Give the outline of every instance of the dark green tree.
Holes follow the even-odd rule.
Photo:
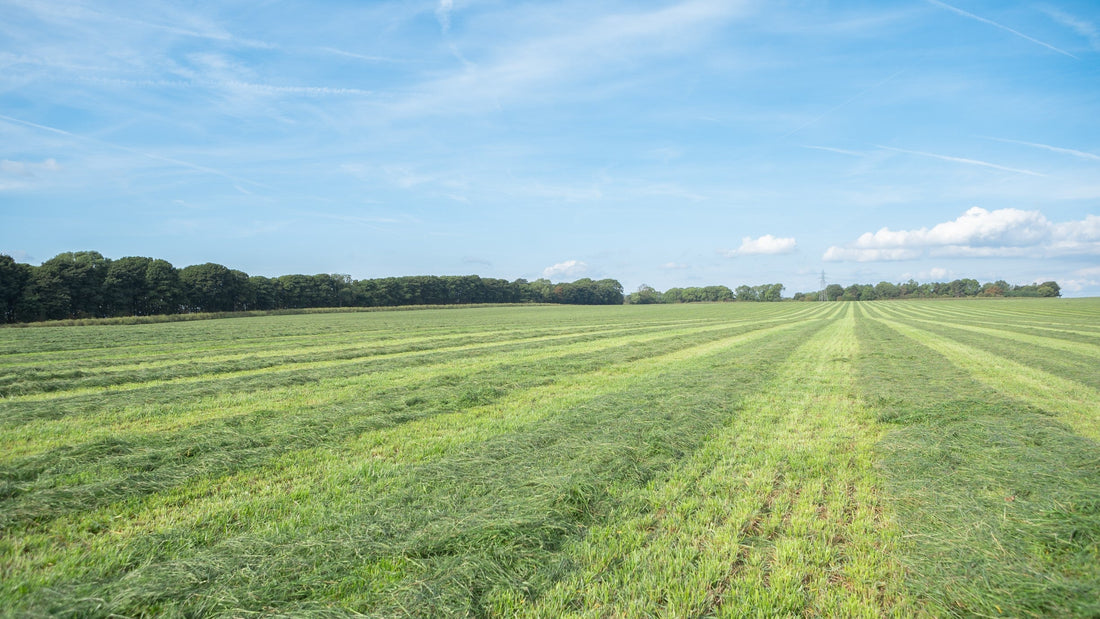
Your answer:
[[[99,317],[107,315],[104,299],[104,282],[110,261],[95,251],[64,252],[43,263],[39,268],[43,273],[40,282],[46,286],[39,291],[51,290],[56,298],[45,303],[48,308],[48,318],[54,319],[67,318]]]
[[[11,256],[0,254],[0,322],[6,323],[15,322],[17,307],[31,277],[32,266],[16,262]]]
[[[149,267],[154,260],[144,257],[124,257],[109,263],[103,285],[103,295],[106,314],[114,316],[135,316],[147,314],[150,294],[147,275]]]
[[[188,312],[218,312],[233,311],[247,306],[247,295],[249,291],[247,274],[215,263],[206,263],[199,265],[192,265],[180,270],[179,277],[186,301]]]
[[[1038,292],[1040,297],[1060,297],[1060,287],[1058,283],[1054,281],[1047,281],[1038,285]]]
[[[153,259],[148,265],[146,271],[146,286],[148,293],[145,309],[146,313],[151,315],[160,314],[174,314],[180,312],[184,301],[183,291],[179,276],[179,271],[167,261],[162,259]]]

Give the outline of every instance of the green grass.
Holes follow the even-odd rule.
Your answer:
[[[1100,415],[1095,368],[1100,357],[1100,302],[1021,299],[1017,301],[575,307],[492,307],[395,312],[305,314],[157,324],[68,326],[0,330],[0,616],[727,616],[1096,615],[1100,596]]]

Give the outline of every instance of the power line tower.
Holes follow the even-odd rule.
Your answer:
[[[820,288],[821,288],[819,300],[822,301],[826,301],[827,297],[825,289],[826,289],[826,278],[824,270],[822,270],[820,280]]]

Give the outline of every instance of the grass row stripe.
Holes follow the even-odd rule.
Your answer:
[[[882,432],[851,397],[853,386],[847,363],[859,351],[852,330],[853,310],[845,307],[844,314],[805,342],[786,360],[771,383],[748,399],[744,407],[687,462],[675,469],[667,481],[645,488],[644,501],[650,506],[643,514],[596,528],[570,550],[582,568],[525,613],[534,616],[766,616],[795,615],[879,617],[905,607],[900,568],[889,553],[896,533],[881,513],[881,482],[874,473],[873,448]],[[503,616],[518,608],[501,608]]]
[[[33,592],[42,595],[66,587],[74,572],[91,575],[133,564],[135,550],[124,541],[175,540],[177,535],[201,535],[206,545],[189,553],[169,546],[161,550],[160,560],[169,572],[204,563],[210,552],[217,555],[254,544],[247,526],[256,525],[280,527],[302,517],[294,503],[311,493],[332,493],[331,499],[312,503],[319,507],[382,500],[385,496],[417,491],[407,485],[423,476],[410,467],[431,467],[451,457],[475,457],[482,449],[477,446],[507,432],[525,434],[524,427],[563,415],[556,396],[570,397],[591,386],[596,393],[584,393],[586,400],[616,390],[633,393],[633,385],[647,376],[657,379],[672,370],[706,357],[725,354],[731,346],[750,347],[761,340],[768,341],[777,332],[801,333],[814,326],[800,323],[776,326],[766,332],[752,332],[665,355],[638,360],[634,368],[613,369],[588,375],[587,383],[563,384],[558,392],[540,391],[515,396],[510,404],[479,407],[480,419],[469,413],[456,415],[447,423],[429,422],[416,431],[411,424],[383,436],[381,444],[399,446],[400,453],[378,460],[365,449],[372,437],[361,437],[336,450],[327,449],[289,454],[267,467],[210,482],[196,479],[191,487],[202,489],[202,496],[187,495],[185,489],[145,497],[125,511],[117,505],[55,521],[49,531],[32,535],[21,544],[53,544],[65,539],[66,548],[46,555],[46,561],[29,565],[22,561],[18,564],[23,582],[34,582]],[[148,569],[128,570],[127,582],[140,584],[162,572],[158,564],[148,564]],[[283,533],[275,531],[276,536],[309,534],[311,525],[306,521]],[[104,519],[109,523],[110,536],[87,527]],[[584,407],[577,409],[579,400],[565,403],[581,418],[587,416]],[[396,558],[392,564],[416,571],[415,566]],[[453,432],[468,433],[468,440],[454,440]],[[185,578],[167,587],[173,589],[190,582]],[[462,489],[465,477],[456,477],[456,491]],[[617,405],[603,414],[622,415]],[[504,460],[487,461],[484,466],[495,467]],[[428,543],[433,536],[426,533],[421,543]],[[558,459],[570,456],[553,450]],[[515,461],[521,471],[527,468],[521,461]],[[109,520],[122,513],[123,520]],[[586,469],[599,476],[599,469]],[[371,546],[359,545],[366,553]],[[252,561],[264,561],[258,554]],[[354,523],[361,527],[370,521]]]
[[[1026,400],[1036,407],[1056,413],[1078,433],[1093,440],[1100,440],[1100,391],[1020,363],[963,345],[925,329],[919,329],[896,320],[892,320],[880,311],[875,318],[884,322],[900,333],[935,350],[969,373],[982,383],[1006,395]]]

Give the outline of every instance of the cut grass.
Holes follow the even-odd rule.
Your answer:
[[[885,419],[902,425],[886,437],[879,449],[893,504],[906,531],[901,551],[915,596],[935,614],[993,616],[1095,616],[1100,610],[1100,469],[1097,465],[1098,444],[1055,420],[1056,411],[1047,411],[1031,389],[1017,397],[1011,390],[1018,382],[1003,383],[987,380],[1002,360],[988,359],[986,365],[940,338],[886,318],[891,312],[875,308],[881,318],[860,323],[861,339],[878,342],[877,352],[860,358],[861,387]],[[1055,408],[1069,405],[1062,399]]]
[[[902,589],[900,565],[892,562],[892,548],[898,531],[883,515],[879,481],[872,464],[873,447],[882,434],[855,398],[848,361],[858,353],[851,312],[802,344],[777,368],[775,377],[749,397],[705,445],[663,479],[633,491],[632,502],[644,506],[638,513],[616,514],[608,524],[595,528],[569,551],[578,557],[579,569],[528,611],[533,616],[772,616],[795,615],[875,617],[912,611]]]
[[[1100,485],[1093,432],[1100,302],[1027,300],[1014,303],[734,304],[584,308],[532,307],[284,316],[182,323],[0,330],[0,459],[0,616],[675,616],[1094,615],[1100,592]]]
[[[362,612],[398,612],[403,604],[429,614],[476,613],[521,582],[552,581],[556,572],[551,560],[565,537],[576,535],[611,504],[609,486],[641,484],[689,451],[735,401],[728,398],[765,377],[770,360],[816,325],[790,323],[769,334],[734,336],[657,357],[648,357],[569,386],[573,396],[558,406],[520,400],[513,405],[483,404],[456,416],[455,422],[485,425],[466,440],[454,441],[455,423],[405,425],[397,436],[360,437],[334,453],[331,446],[292,453],[262,467],[214,483],[195,480],[199,493],[186,495],[187,488],[128,504],[126,520],[143,526],[103,537],[101,528],[118,506],[56,520],[31,538],[43,545],[56,538],[69,540],[29,573],[39,572],[30,607],[57,613],[60,601],[98,597],[109,600],[75,608],[79,613],[132,613],[144,607],[174,613],[196,610],[187,600],[216,584],[231,588],[223,595],[202,595],[203,605],[223,596],[241,606],[205,607],[203,611],[236,612],[263,604],[290,612],[309,610],[298,598],[333,597]],[[729,367],[730,383],[718,390],[710,379],[716,364]],[[389,573],[389,586],[361,582],[365,575]],[[347,595],[380,589],[385,592],[352,602]],[[721,354],[730,348],[751,350],[738,360]],[[183,492],[190,516],[181,522],[178,504]],[[253,576],[240,578],[242,560]]]

